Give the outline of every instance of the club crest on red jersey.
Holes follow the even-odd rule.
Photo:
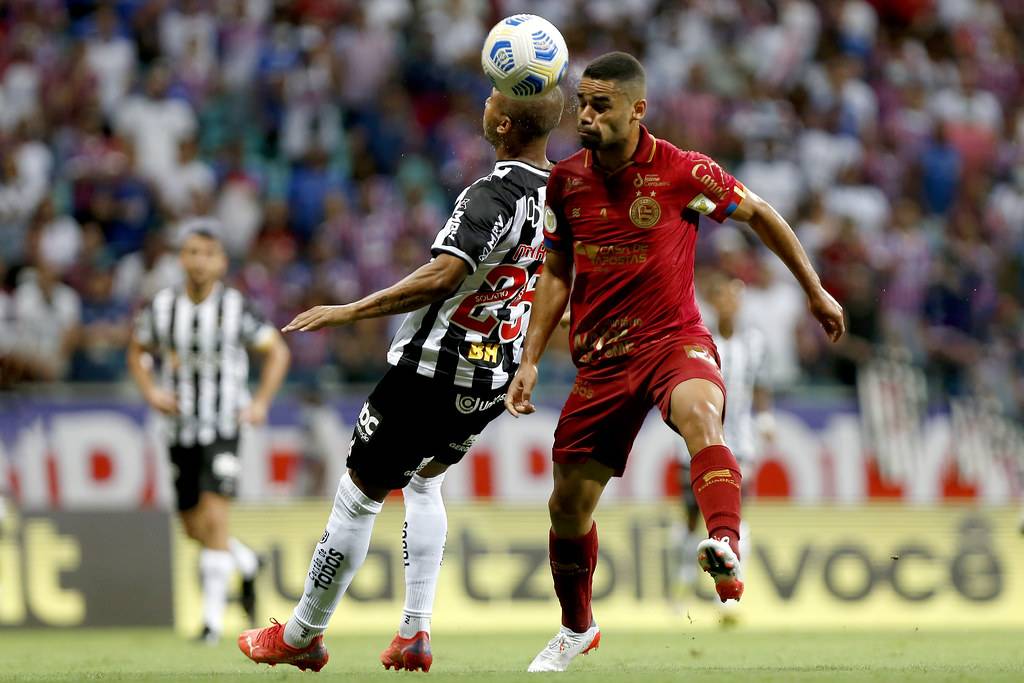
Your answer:
[[[661,208],[657,201],[651,197],[642,196],[636,198],[632,203],[629,210],[630,218],[634,225],[640,228],[648,228],[657,224],[661,217]]]

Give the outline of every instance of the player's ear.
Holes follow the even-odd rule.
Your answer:
[[[495,129],[500,135],[507,135],[511,131],[512,125],[512,121],[510,117],[506,115],[501,115],[498,123]]]
[[[633,103],[631,118],[631,121],[642,121],[645,117],[647,105],[646,99],[641,98]]]

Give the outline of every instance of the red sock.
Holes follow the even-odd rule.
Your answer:
[[[710,537],[720,539],[728,537],[730,546],[739,558],[739,538],[741,499],[741,474],[736,460],[729,448],[723,445],[715,445],[704,448],[691,458],[691,486],[704,517],[707,529]]]
[[[598,537],[595,522],[589,532],[582,537],[574,538],[562,538],[556,537],[553,530],[549,532],[549,556],[555,591],[562,609],[562,625],[578,633],[586,632],[592,622],[591,600],[593,575],[597,561]]]

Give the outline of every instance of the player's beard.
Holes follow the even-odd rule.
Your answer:
[[[603,146],[601,137],[598,135],[587,135],[579,134],[581,147],[594,151],[601,149]]]
[[[598,129],[589,130],[585,133],[577,128],[578,136],[582,147],[594,151],[608,148],[609,146],[606,141],[605,135]]]
[[[485,118],[483,122],[483,134],[488,143],[497,148],[501,140],[496,128],[496,123],[489,121]]]

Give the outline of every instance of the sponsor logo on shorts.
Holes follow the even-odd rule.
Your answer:
[[[228,450],[217,454],[213,458],[211,464],[211,469],[214,475],[223,479],[232,479],[237,478],[240,472],[240,464],[236,455]]]
[[[686,353],[689,358],[703,360],[713,365],[717,368],[718,366],[716,362],[708,350],[702,346],[692,345],[687,345],[685,348]]]
[[[464,454],[470,450],[478,435],[471,435],[461,443],[451,442],[448,444],[449,448]]]
[[[575,395],[588,400],[594,397],[594,391],[592,387],[588,382],[577,379],[572,388],[570,394]]]
[[[455,406],[459,413],[468,415],[477,412],[485,411],[504,401],[506,397],[505,393],[488,400],[477,397],[464,395],[458,393],[455,400]]]
[[[421,461],[417,467],[411,470],[408,470],[403,473],[403,476],[407,476],[409,477],[413,476],[423,469],[425,466],[433,460],[433,456],[429,456],[421,460]]]
[[[367,401],[363,406],[360,412],[355,429],[356,434],[361,441],[368,443],[379,426],[383,416],[377,411]]]

